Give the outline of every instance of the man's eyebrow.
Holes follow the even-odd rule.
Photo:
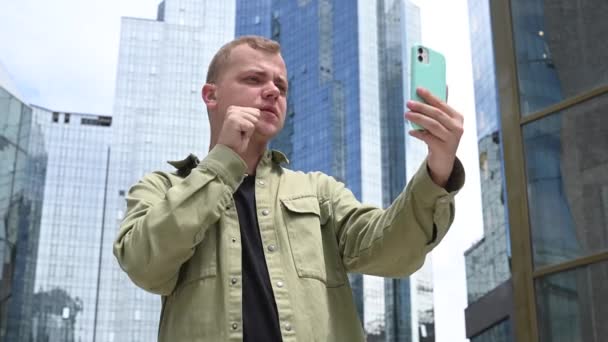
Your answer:
[[[263,75],[267,74],[266,73],[264,70],[255,68],[252,68],[244,70],[244,73],[253,73]]]
[[[267,72],[265,70],[256,68],[250,68],[242,71],[242,74],[250,74],[252,73],[257,75],[258,76],[267,76]]]

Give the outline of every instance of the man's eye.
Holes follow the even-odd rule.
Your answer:
[[[277,84],[276,83],[276,87],[280,90],[281,93],[286,94],[288,89],[287,90],[287,86],[281,83]]]
[[[245,80],[249,82],[257,82],[259,81],[258,77],[254,76],[247,76]]]

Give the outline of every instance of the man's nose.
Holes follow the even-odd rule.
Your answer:
[[[280,90],[278,88],[275,84],[271,82],[264,88],[263,93],[263,97],[266,98],[274,98],[274,99],[278,98],[280,94]]]

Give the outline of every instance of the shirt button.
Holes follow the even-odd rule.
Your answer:
[[[265,209],[263,210],[262,211],[262,215],[265,216],[269,215],[269,210]]]
[[[290,323],[285,323],[284,327],[286,331],[291,331],[292,329],[292,327]]]
[[[238,281],[237,278],[233,277],[231,280],[231,284],[235,285]]]
[[[238,324],[236,323],[232,323],[231,327],[234,331],[235,330],[238,328]]]
[[[284,285],[285,284],[281,281],[278,281],[276,284],[277,287],[282,288]]]
[[[267,248],[269,252],[274,252],[276,250],[276,246],[274,245],[269,245]]]
[[[265,181],[261,180],[260,181],[259,179],[258,184],[262,186],[265,185]]]
[[[237,239],[235,238],[233,238],[231,239],[232,243],[236,243]]]

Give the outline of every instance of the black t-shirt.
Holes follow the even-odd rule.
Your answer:
[[[242,292],[243,332],[244,342],[278,342],[282,341],[276,305],[266,263],[257,220],[255,196],[255,176],[247,176],[233,195],[239,220],[242,245]]]

